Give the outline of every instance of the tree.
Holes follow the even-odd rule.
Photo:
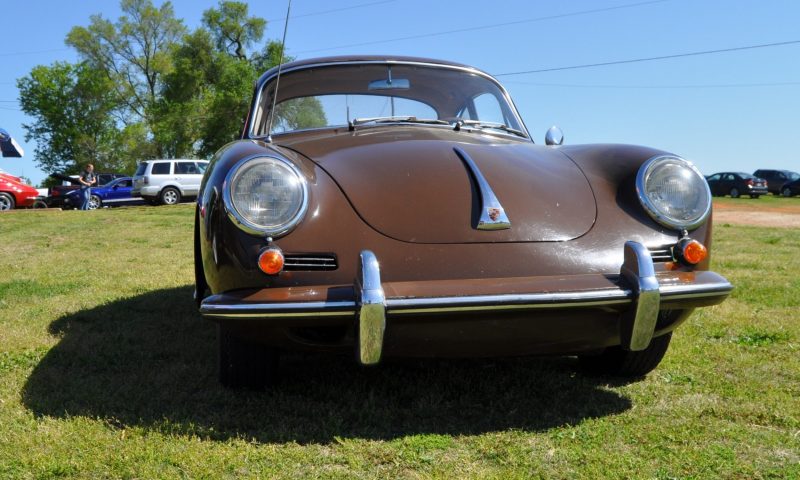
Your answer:
[[[203,22],[212,34],[219,50],[230,54],[241,60],[247,60],[245,49],[259,42],[263,36],[267,21],[258,17],[248,17],[248,7],[246,3],[231,1],[221,1],[218,9],[210,9],[205,11],[203,15]]]
[[[149,126],[152,122],[153,109],[161,90],[163,77],[172,70],[171,51],[185,31],[182,21],[175,18],[171,2],[166,2],[156,9],[151,0],[121,0],[122,15],[115,24],[98,15],[92,15],[90,25],[86,27],[73,27],[67,36],[66,43],[76,49],[82,58],[96,68],[104,72],[115,87],[119,103],[118,120],[125,124],[143,122]],[[160,154],[161,147],[156,144],[156,149]]]
[[[29,75],[18,80],[20,103],[23,111],[35,120],[29,124],[24,124],[26,141],[35,140],[37,145],[34,152],[35,158],[42,170],[48,173],[64,172],[77,174],[81,165],[92,162],[99,168],[119,169],[124,163],[121,153],[115,146],[118,140],[118,132],[111,112],[116,108],[116,97],[113,86],[104,73],[85,63],[73,64],[59,62],[49,66],[36,66]]]

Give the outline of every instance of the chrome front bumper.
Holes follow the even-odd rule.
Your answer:
[[[719,303],[730,293],[733,287],[725,278],[713,272],[656,272],[648,249],[636,242],[626,242],[619,278],[615,280],[603,275],[589,275],[566,277],[534,277],[527,279],[494,279],[490,287],[481,282],[480,289],[494,290],[486,295],[453,291],[454,283],[442,281],[382,283],[378,259],[370,250],[361,251],[357,279],[352,286],[315,287],[272,290],[266,298],[263,291],[238,294],[230,293],[212,295],[201,301],[200,312],[206,317],[219,319],[232,318],[250,318],[292,322],[302,318],[333,317],[354,318],[357,322],[357,358],[361,364],[370,365],[378,363],[382,355],[387,317],[484,311],[489,312],[536,309],[551,309],[612,308],[621,312],[620,335],[623,348],[643,351],[653,337],[660,309],[687,308]]]

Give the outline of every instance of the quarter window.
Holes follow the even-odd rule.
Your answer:
[[[170,174],[170,169],[171,163],[167,162],[160,162],[158,163],[154,163],[151,170],[151,175],[166,175]]]
[[[175,174],[199,174],[201,173],[197,167],[196,162],[177,162],[175,168]]]

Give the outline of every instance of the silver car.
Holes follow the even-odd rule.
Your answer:
[[[171,205],[179,203],[183,197],[193,197],[197,196],[203,175],[208,165],[208,161],[204,160],[178,159],[166,159],[162,160],[150,160],[141,162],[133,178],[133,185],[132,196],[140,196],[149,203]]]

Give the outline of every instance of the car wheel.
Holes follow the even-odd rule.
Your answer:
[[[740,196],[739,190],[735,187],[730,190],[730,194],[731,198],[739,198]]]
[[[785,197],[790,197],[792,196],[792,192],[790,188],[787,187],[782,190],[782,196]]]
[[[277,350],[270,347],[245,340],[237,336],[224,325],[218,325],[219,355],[219,381],[223,386],[236,389],[241,388],[253,390],[263,390],[275,383],[279,358]]]
[[[102,201],[99,196],[95,195],[91,195],[89,200],[88,207],[89,210],[99,209],[102,205]]]
[[[180,202],[181,196],[180,192],[176,188],[168,187],[163,189],[160,195],[160,200],[162,204],[167,205],[174,205]]]
[[[659,364],[667,350],[671,339],[671,332],[665,335],[653,338],[650,344],[645,350],[637,351],[627,351],[618,346],[606,348],[600,355],[594,355],[578,356],[582,368],[593,373],[630,377],[640,377],[650,372]]]
[[[755,199],[757,199],[761,196],[758,194],[752,194],[751,193],[750,198]]]
[[[38,199],[33,203],[32,208],[37,209],[44,209],[48,208],[48,207],[47,203],[43,200]]]
[[[4,211],[11,210],[15,208],[15,201],[13,197],[9,194],[4,192],[0,192],[0,211]]]

